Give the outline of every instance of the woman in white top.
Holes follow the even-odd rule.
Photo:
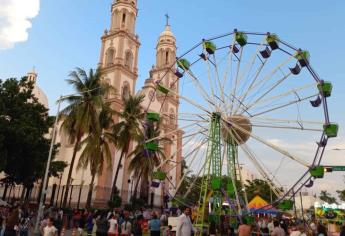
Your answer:
[[[112,214],[111,218],[108,220],[109,224],[109,228],[108,233],[109,236],[117,236],[118,234],[118,224],[116,216]]]

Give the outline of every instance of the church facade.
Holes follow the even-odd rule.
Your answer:
[[[161,182],[159,187],[150,187],[149,202],[156,206],[162,206],[164,202],[164,196],[172,194],[181,177],[182,145],[182,131],[178,129],[177,117],[179,106],[178,96],[164,96],[154,91],[156,80],[162,80],[163,84],[178,93],[178,80],[175,74],[176,39],[171,31],[168,19],[164,30],[158,37],[156,49],[156,62],[149,73],[149,78],[145,80],[144,86],[138,90],[136,86],[138,75],[138,57],[140,45],[139,38],[136,34],[135,28],[138,11],[137,0],[116,0],[111,7],[111,22],[109,30],[105,30],[101,38],[101,51],[98,65],[102,72],[103,81],[112,85],[117,92],[109,95],[106,99],[110,101],[114,110],[121,111],[122,107],[122,96],[132,95],[139,93],[146,95],[141,107],[148,112],[155,112],[160,113],[162,122],[160,128],[162,133],[172,141],[161,144],[167,158],[161,167],[167,174],[166,180]],[[93,198],[92,203],[93,207],[105,206],[110,198],[113,181],[121,152],[113,146],[112,151],[112,167],[104,169],[102,174],[96,177],[95,185],[93,189]],[[78,171],[75,163],[72,175],[72,188],[69,199],[70,205],[75,205],[77,200],[81,205],[86,202],[88,186],[91,181],[91,175],[88,169]],[[129,173],[128,168],[131,158],[124,158],[117,183],[123,203],[129,202],[137,177]],[[74,145],[68,142],[68,138],[59,128],[56,142],[62,143],[57,159],[70,163]],[[50,180],[50,187],[50,195],[58,202],[64,191],[63,186],[66,182],[68,173],[67,169],[61,176]],[[114,123],[120,122],[119,117],[114,116]],[[130,151],[135,148],[136,143],[131,143]],[[82,148],[77,155],[76,164],[82,151]]]

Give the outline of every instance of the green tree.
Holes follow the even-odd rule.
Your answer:
[[[99,129],[98,118],[99,108],[101,108],[103,96],[112,88],[101,82],[101,75],[99,70],[94,71],[90,68],[89,73],[80,68],[77,68],[69,74],[70,78],[66,80],[74,89],[77,95],[67,97],[62,100],[66,101],[70,104],[60,112],[63,122],[61,128],[69,137],[70,143],[74,143],[74,147],[69,168],[67,180],[63,202],[63,206],[66,206],[71,181],[71,177],[77,153],[80,150],[82,138],[84,134],[88,134],[93,129]]]
[[[179,189],[178,190],[175,198],[177,198],[176,202],[177,204],[181,204],[183,203],[187,205],[197,205],[199,204],[200,192],[200,188],[202,181],[202,176],[190,175],[192,176],[186,176],[183,180]],[[186,198],[183,197],[186,195]]]
[[[120,168],[122,165],[123,157],[127,157],[129,150],[130,143],[133,141],[140,141],[140,135],[141,131],[140,126],[140,120],[144,119],[144,114],[141,108],[141,104],[144,98],[144,95],[130,95],[127,97],[123,96],[122,98],[123,106],[123,110],[120,112],[116,112],[119,117],[121,121],[113,126],[113,132],[116,142],[116,146],[121,152],[119,160],[114,177],[111,195],[111,201],[116,191],[116,185]]]
[[[51,140],[47,136],[50,127],[52,126],[54,118],[48,116],[48,109],[44,107],[32,93],[33,87],[33,82],[27,80],[27,77],[24,77],[19,81],[13,78],[9,79],[4,82],[0,81],[0,135],[1,143],[0,147],[1,159],[0,171],[4,171],[6,177],[3,181],[7,187],[10,183],[22,184],[26,190],[27,196],[35,181],[42,178],[45,168]],[[54,150],[54,155],[57,151],[57,144]],[[5,197],[6,193],[2,196]]]
[[[270,185],[264,180],[260,179],[255,179],[251,181],[247,180],[247,183],[245,183],[245,190],[247,195],[248,201],[249,201],[255,197],[257,195],[258,195],[262,198],[268,202],[274,201],[278,198],[277,197],[273,192],[271,189]],[[277,191],[279,192],[280,191],[277,187]]]
[[[338,190],[336,191],[338,195],[338,197],[341,201],[345,201],[345,189],[343,190]],[[345,184],[345,176],[343,176],[343,181]]]
[[[329,193],[325,190],[323,190],[320,192],[319,199],[325,202],[330,204],[337,203],[336,198],[334,197]]]
[[[93,129],[88,135],[81,143],[84,148],[78,162],[77,168],[83,168],[85,169],[89,166],[92,178],[90,183],[89,188],[86,205],[86,209],[91,206],[91,202],[95,176],[102,173],[104,167],[104,163],[107,163],[109,169],[112,165],[111,152],[111,144],[114,144],[115,142],[113,134],[109,130],[113,124],[113,120],[112,118],[113,112],[108,103],[102,104],[102,109],[99,114],[98,119],[98,129]]]
[[[338,197],[339,199],[344,202],[345,200],[345,190],[338,190],[336,191],[338,195]]]
[[[148,182],[152,175],[154,171],[166,158],[163,147],[159,146],[156,151],[150,151],[146,149],[145,145],[145,141],[150,139],[157,138],[154,142],[160,143],[164,143],[172,141],[167,138],[158,138],[161,132],[159,121],[155,126],[155,122],[147,121],[144,128],[144,133],[139,133],[139,143],[133,151],[127,156],[132,157],[129,165],[129,169],[130,173],[134,172],[134,176],[136,176],[136,183],[134,189],[133,198],[136,198],[137,194],[138,186],[141,180],[143,184],[141,186],[148,186]],[[148,189],[140,188],[146,192],[142,194],[146,197],[148,196]]]

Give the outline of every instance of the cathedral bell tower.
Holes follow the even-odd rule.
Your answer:
[[[135,33],[136,18],[138,13],[137,4],[137,0],[117,0],[112,4],[111,11],[111,22],[109,30],[105,30],[103,35],[101,38],[102,42],[99,65],[103,73],[103,79],[108,83],[115,87],[117,91],[117,98],[112,95],[108,98],[114,98],[121,99],[120,95],[134,94],[135,86],[138,75],[138,52],[140,44],[138,36]]]
[[[169,16],[166,14],[166,23],[164,31],[160,35],[157,42],[156,51],[156,63],[150,71],[150,78],[146,80],[142,91],[146,96],[146,104],[150,104],[149,110],[153,112],[157,112],[161,114],[162,119],[161,128],[162,133],[171,133],[168,137],[172,142],[164,144],[165,157],[170,158],[162,168],[164,172],[166,170],[168,179],[161,184],[160,189],[154,189],[155,196],[161,196],[160,199],[155,198],[153,202],[157,205],[163,204],[164,198],[167,192],[172,193],[173,189],[177,185],[181,178],[181,168],[174,168],[175,164],[181,162],[182,158],[182,153],[181,149],[182,143],[182,131],[178,129],[178,121],[177,123],[179,104],[178,96],[179,80],[175,74],[176,70],[175,60],[176,62],[176,39],[171,30],[169,22]],[[158,91],[154,92],[155,84],[158,81],[165,87],[172,91],[165,95]]]
[[[135,93],[136,85],[136,81],[138,77],[138,52],[140,45],[139,38],[135,32],[136,20],[138,12],[137,5],[137,0],[114,0],[111,9],[111,21],[109,30],[105,30],[101,40],[100,60],[98,65],[101,71],[103,82],[110,84],[115,88],[116,92],[112,94],[108,94],[106,98],[110,101],[114,110],[118,111],[122,111],[122,96],[127,96]],[[94,204],[101,206],[109,200],[115,172],[119,159],[119,151],[112,147],[113,160],[113,164],[112,168],[104,168],[102,173],[98,178],[97,189]],[[128,160],[126,159],[121,164],[122,168],[120,170],[118,180],[116,184],[122,198],[126,200],[128,193]],[[114,122],[119,123],[119,116],[113,116]]]

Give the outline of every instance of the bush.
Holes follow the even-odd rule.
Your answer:
[[[108,207],[112,209],[113,208],[117,208],[121,206],[122,200],[120,196],[116,195],[114,196],[112,201],[108,201]]]
[[[146,204],[145,200],[144,200],[140,198],[131,198],[131,203],[133,211],[134,210],[138,210],[143,207],[147,205]]]

